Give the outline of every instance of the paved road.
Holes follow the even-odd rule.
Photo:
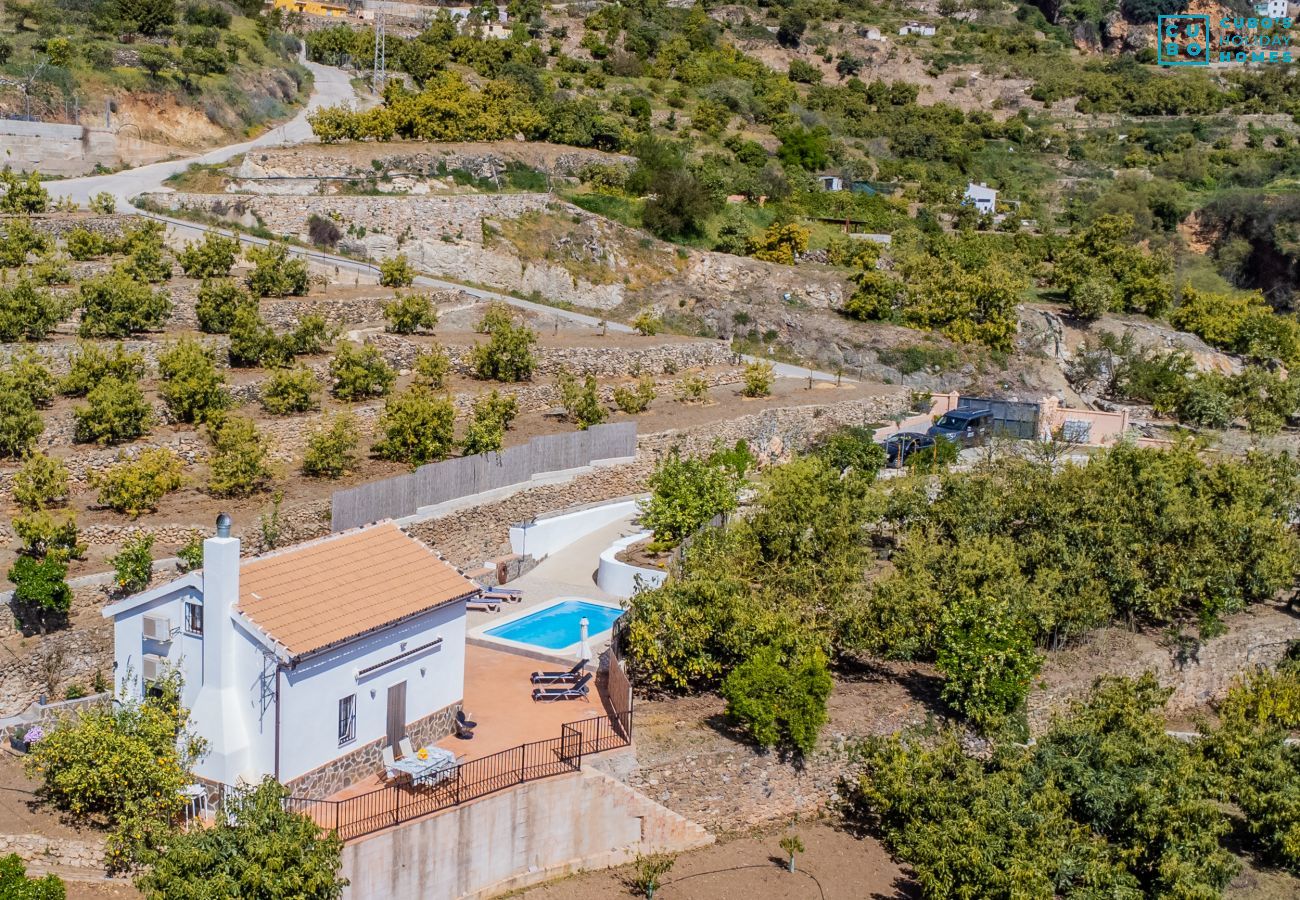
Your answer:
[[[207,232],[216,232],[236,237],[246,244],[265,245],[269,241],[246,234],[143,212],[130,204],[130,199],[140,194],[159,189],[167,178],[195,164],[216,164],[254,148],[306,142],[314,139],[306,115],[319,107],[351,103],[357,100],[348,75],[341,69],[308,62],[304,58],[303,63],[314,75],[314,89],[306,108],[293,119],[253,140],[216,149],[202,155],[157,163],[108,175],[92,176],[45,183],[52,197],[70,197],[84,206],[94,194],[107,191],[116,198],[119,212],[145,215],[168,224],[174,233],[198,236]],[[590,326],[598,326],[602,321],[597,317],[536,303],[488,290],[470,287],[428,276],[420,276],[414,281],[417,285],[436,289],[460,291],[478,298],[505,302],[517,308]],[[323,266],[334,266],[338,271],[377,275],[378,269],[368,263],[290,245],[290,251]],[[836,375],[782,363],[773,363],[776,374],[781,377],[835,380]],[[609,322],[605,326],[611,331],[630,334],[634,329],[622,323]]]

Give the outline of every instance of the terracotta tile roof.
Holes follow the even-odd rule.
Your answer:
[[[292,656],[300,656],[472,594],[480,587],[427,547],[389,521],[352,530],[241,563],[239,610]]]

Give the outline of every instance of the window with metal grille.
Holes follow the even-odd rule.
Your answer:
[[[339,700],[339,709],[338,727],[339,745],[341,746],[355,739],[356,713],[356,695],[354,694]]]
[[[201,604],[190,602],[184,603],[184,617],[185,629],[187,633],[201,636],[203,633],[203,608]]]

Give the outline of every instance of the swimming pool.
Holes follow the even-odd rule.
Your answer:
[[[624,611],[618,608],[579,599],[566,599],[482,632],[487,636],[555,651],[577,645],[580,639],[579,621],[585,617],[589,624],[589,640],[593,640],[611,629],[614,622]]]

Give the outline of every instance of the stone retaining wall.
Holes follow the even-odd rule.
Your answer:
[[[0,858],[15,853],[26,863],[33,863],[40,867],[54,866],[87,870],[102,873],[106,870],[106,857],[103,841],[87,841],[68,838],[56,838],[33,834],[0,834]],[[37,874],[29,870],[28,876]]]
[[[460,168],[479,178],[492,178],[504,173],[508,163],[520,158],[509,143],[442,145],[419,142],[393,142],[368,145],[364,163],[350,152],[355,146],[309,145],[263,149],[246,154],[236,174],[241,179],[287,178],[318,179],[322,178],[361,179],[372,177],[378,172],[397,172],[428,177]],[[574,175],[592,163],[630,167],[637,163],[633,157],[575,148],[533,144],[527,147],[527,163],[538,170],[560,175]]]

